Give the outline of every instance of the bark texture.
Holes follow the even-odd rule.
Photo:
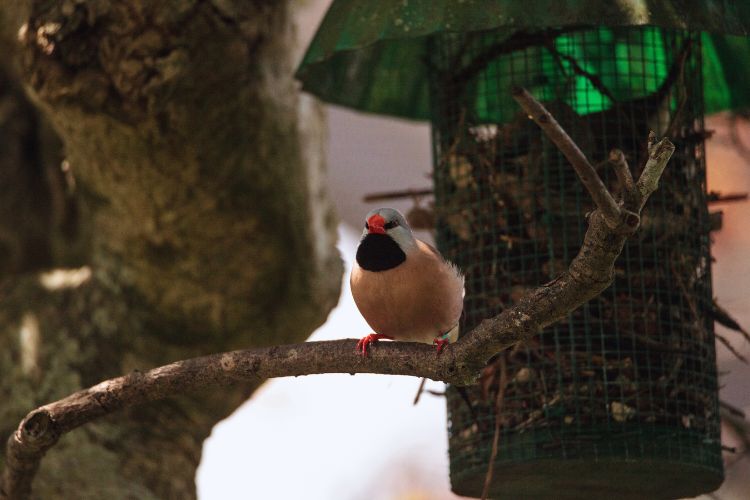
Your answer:
[[[3,134],[2,152],[15,151],[13,159],[0,163],[0,252],[4,252],[0,272],[0,384],[0,434],[10,434],[27,410],[113,376],[211,352],[303,340],[325,317],[337,300],[342,267],[335,249],[335,222],[323,184],[320,109],[297,96],[289,55],[294,43],[288,1],[174,0],[164,2],[75,0],[57,2],[16,0],[0,5],[0,48],[15,55],[0,77],[0,125],[18,132]],[[131,409],[90,426],[72,441],[66,437],[46,456],[35,482],[35,498],[189,498],[195,496],[194,477],[203,441],[213,426],[246,398],[260,379],[230,388]],[[2,104],[6,95],[13,95],[11,113]],[[18,80],[41,115],[25,101]],[[56,266],[85,265],[74,270],[53,270]]]

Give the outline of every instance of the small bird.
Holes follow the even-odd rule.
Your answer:
[[[374,332],[358,341],[357,350],[367,357],[368,346],[382,338],[436,344],[438,354],[449,341],[455,341],[458,333],[458,323],[463,309],[464,277],[456,266],[444,259],[435,248],[415,238],[404,216],[397,210],[390,208],[380,208],[370,212],[367,216],[350,279],[353,298],[360,312]]]

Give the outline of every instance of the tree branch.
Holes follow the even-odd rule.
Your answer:
[[[225,386],[241,381],[256,381],[270,378],[325,373],[376,373],[425,377],[458,385],[472,384],[489,359],[497,353],[536,334],[543,328],[563,318],[575,309],[607,288],[613,280],[613,266],[628,236],[634,233],[638,226],[639,215],[620,208],[581,153],[576,168],[584,183],[602,205],[592,213],[582,247],[567,271],[551,282],[530,291],[514,306],[487,320],[437,355],[430,345],[403,342],[381,343],[372,346],[367,359],[357,355],[355,339],[315,342],[235,351],[179,361],[144,373],[139,372],[106,381],[34,410],[25,417],[8,441],[5,466],[0,482],[0,499],[29,497],[32,480],[44,453],[53,446],[63,434],[114,411],[176,395]],[[655,187],[675,147],[666,139],[657,142],[652,137],[649,141],[649,160],[637,184],[625,183],[628,196],[638,196],[638,212]],[[553,118],[539,124],[563,152],[581,152]],[[551,117],[544,107],[522,88],[520,100],[534,110],[533,117]],[[582,171],[578,170],[582,160],[585,164]]]
[[[627,207],[635,207],[641,196],[635,197],[633,195],[638,192],[635,186],[635,182],[623,152],[618,149],[613,149],[610,153],[608,160],[609,164],[613,167],[621,187],[624,205]]]
[[[638,198],[638,203],[637,210],[641,210],[649,197],[657,188],[660,179],[667,162],[674,151],[674,145],[669,148],[658,147],[660,143],[656,143],[656,135],[652,130],[648,137],[648,147],[649,157],[642,173],[637,182]]]
[[[593,167],[580,149],[572,140],[555,119],[529,92],[520,87],[513,89],[512,96],[530,117],[536,122],[549,138],[558,148],[573,166],[582,182],[592,197],[597,207],[601,211],[608,226],[613,229],[619,226],[625,211],[620,208],[601,180]]]

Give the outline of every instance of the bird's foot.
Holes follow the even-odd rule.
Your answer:
[[[433,341],[433,344],[437,346],[437,354],[439,355],[445,346],[445,345],[449,344],[449,340],[445,339],[441,339],[440,337],[436,337]]]
[[[450,341],[448,338],[450,332],[447,333],[437,337],[433,340],[433,345],[436,345],[437,349],[437,354],[439,355],[445,346],[446,345],[450,343]]]
[[[387,335],[379,334],[372,333],[364,337],[358,341],[357,346],[357,350],[360,351],[363,357],[367,357],[368,348],[370,344],[374,344],[380,339],[388,339],[393,340],[393,337]]]
[[[432,344],[437,346],[437,350],[439,356],[443,349],[446,345],[450,344],[450,340],[449,340],[443,337],[445,336],[441,336],[439,337],[435,337],[435,340],[432,341]]]

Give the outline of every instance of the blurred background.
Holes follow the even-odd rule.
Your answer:
[[[447,450],[446,411],[442,384],[428,382],[427,388],[437,394],[424,393],[417,406],[412,405],[420,380],[396,376],[329,375],[269,381],[229,418],[215,427],[206,444],[197,479],[199,497],[206,500],[252,498],[275,499],[440,499],[459,498],[450,492]],[[339,248],[346,265],[340,303],[310,340],[362,337],[370,331],[356,309],[348,290],[348,276],[365,214],[377,205],[362,201],[367,194],[412,188],[429,188],[431,167],[430,130],[427,124],[361,114],[333,106],[325,106],[328,126],[328,185],[340,219]],[[746,328],[750,322],[750,202],[713,203],[709,209],[723,212],[723,228],[713,234],[713,293],[724,308]],[[715,132],[707,142],[708,190],[726,193],[750,191],[750,125],[727,114],[710,116],[705,127]],[[745,412],[750,412],[750,368],[721,344],[717,345],[722,400]],[[750,490],[750,455],[732,430],[724,428],[722,441],[737,452],[725,454],[727,481],[711,498],[726,500],[747,498]],[[327,0],[301,1],[298,10],[299,59],[331,1]],[[750,346],[738,335],[717,324],[717,332],[725,336],[742,356],[750,357]],[[387,203],[405,212],[424,200],[416,199]],[[423,233],[417,236],[429,240],[431,235]]]

